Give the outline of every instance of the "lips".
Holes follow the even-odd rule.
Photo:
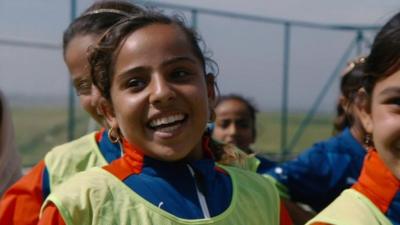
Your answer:
[[[161,138],[170,138],[174,136],[179,133],[179,131],[182,126],[187,120],[188,116],[186,114],[180,113],[169,113],[167,114],[160,114],[149,120],[147,124],[148,128],[152,130],[153,131],[155,135],[159,136]]]

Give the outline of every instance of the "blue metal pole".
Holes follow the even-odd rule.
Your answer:
[[[362,30],[358,30],[357,33],[357,46],[356,51],[357,57],[358,55],[359,57],[362,52],[362,44],[364,40],[363,30],[362,32]]]
[[[69,89],[68,114],[68,140],[70,141],[74,139],[75,123],[75,96],[74,91],[73,84],[71,79],[69,79]],[[70,15],[71,22],[75,19],[76,15],[77,5],[76,0],[71,0]]]
[[[319,106],[332,84],[335,78],[336,79],[339,72],[341,70],[348,59],[351,53],[357,42],[357,35],[351,42],[345,52],[342,56],[339,62],[333,72],[330,76],[327,81],[322,88],[319,94],[305,118],[301,123],[299,127],[296,131],[289,145],[289,150],[292,151],[293,149],[297,144],[303,133],[303,132],[308,125],[311,121],[315,114]]]
[[[191,25],[192,29],[197,30],[198,16],[198,11],[196,9],[192,9],[191,12]]]
[[[285,159],[288,152],[287,146],[288,116],[288,108],[289,76],[290,44],[290,34],[291,24],[289,23],[285,23],[284,28],[284,42],[283,75],[283,81],[282,95],[281,118],[281,144],[282,158],[280,159],[284,160]]]

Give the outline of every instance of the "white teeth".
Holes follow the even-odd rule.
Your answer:
[[[159,132],[171,132],[177,129],[180,125],[178,123],[177,125],[165,127],[157,129]]]
[[[151,121],[150,124],[151,127],[154,127],[171,123],[185,119],[183,114],[178,114],[176,115],[175,115],[159,118]]]

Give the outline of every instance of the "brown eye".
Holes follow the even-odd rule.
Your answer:
[[[90,95],[91,93],[91,85],[92,85],[91,81],[86,80],[82,80],[75,84],[75,88],[78,96],[85,95]]]
[[[400,98],[393,98],[391,99],[390,99],[386,102],[391,105],[395,105],[400,106]]]
[[[231,121],[229,120],[224,120],[220,121],[216,124],[223,129],[224,129],[228,128],[231,123]]]
[[[181,81],[185,81],[189,78],[192,73],[191,74],[188,70],[184,69],[178,69],[174,71],[173,71],[171,75],[171,79],[178,82]]]
[[[250,121],[245,119],[240,120],[236,121],[236,125],[241,128],[246,129],[250,127]]]
[[[138,91],[142,89],[146,86],[147,83],[146,80],[138,78],[132,78],[127,81],[127,86],[128,88],[132,88],[134,91]]]

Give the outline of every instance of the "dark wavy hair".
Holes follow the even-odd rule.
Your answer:
[[[200,61],[203,67],[204,72],[206,75],[208,69],[217,67],[217,64],[203,53],[200,43],[204,43],[197,32],[187,27],[182,19],[177,16],[167,16],[158,11],[148,9],[134,16],[122,20],[107,30],[93,49],[89,57],[89,61],[91,66],[91,74],[93,82],[100,91],[103,97],[104,97],[111,102],[110,90],[114,73],[115,58],[119,51],[122,44],[130,34],[144,27],[154,24],[160,24],[175,25],[183,32],[190,44],[195,55]]]
[[[349,105],[354,104],[355,99],[357,95],[358,90],[362,87],[363,84],[365,59],[364,58],[361,60],[358,59],[350,62],[348,66],[350,68],[342,76],[340,84],[340,91],[342,96],[347,99],[347,104]],[[334,121],[334,134],[340,133],[342,131],[346,128],[352,126],[354,121],[354,117],[351,111],[347,113],[345,109],[341,102],[338,102],[336,107],[337,115]]]
[[[138,6],[137,6],[125,1],[118,1],[115,0],[111,1],[100,1],[95,3],[88,8],[77,18],[70,24],[63,34],[63,50],[64,56],[68,45],[73,38],[79,35],[101,35],[109,28],[120,20],[129,16],[136,15],[144,10]]]
[[[366,60],[364,71],[366,75],[364,79],[364,83],[363,86],[369,98],[369,103],[371,100],[372,92],[377,82],[391,75],[400,69],[400,12],[392,17],[380,30],[377,34],[373,42],[370,53]]]

